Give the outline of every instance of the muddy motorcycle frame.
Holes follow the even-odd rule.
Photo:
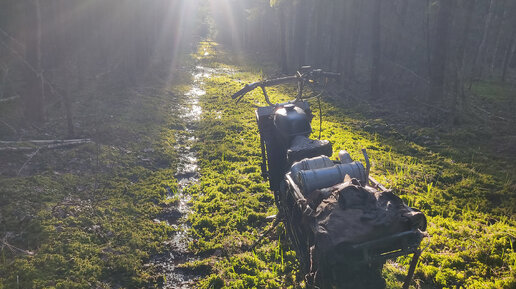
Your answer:
[[[346,174],[358,179],[371,191],[386,191],[385,187],[369,176],[369,160],[367,154],[363,149],[366,165],[365,169],[359,162],[353,162],[348,154],[343,150],[339,155],[341,162],[331,161],[326,157],[332,156],[332,145],[326,140],[308,139],[312,132],[311,123],[313,115],[307,99],[315,96],[304,97],[303,92],[306,85],[312,87],[312,91],[320,90],[319,98],[324,90],[321,85],[327,83],[329,79],[338,79],[340,74],[304,66],[295,75],[260,81],[246,85],[231,97],[239,103],[245,94],[261,87],[267,106],[256,108],[256,118],[259,130],[262,159],[262,176],[269,180],[279,212],[274,223],[283,222],[290,240],[295,250],[307,283],[320,288],[381,288],[385,286],[381,273],[385,261],[402,255],[414,253],[403,288],[407,288],[412,278],[420,253],[419,246],[424,235],[420,229],[416,228],[340,248],[327,257],[315,254],[316,248],[315,236],[317,231],[313,216],[316,209],[304,192],[308,192],[336,185],[335,176]],[[284,103],[272,103],[265,88],[286,83],[297,83],[298,91],[295,99]],[[319,169],[315,174],[310,170],[302,171],[304,165],[309,167],[310,158],[316,159],[312,164],[323,161],[330,162],[331,168]],[[294,175],[302,176],[301,180],[295,181]]]

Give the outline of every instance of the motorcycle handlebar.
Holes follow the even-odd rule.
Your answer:
[[[250,84],[246,84],[243,88],[232,95],[232,99],[235,99],[239,97],[240,96],[242,96],[247,93],[251,91],[257,87],[258,82],[257,82]]]
[[[340,73],[328,72],[322,72],[321,74],[326,77],[331,78],[337,79],[339,78],[341,74]]]
[[[292,81],[296,81],[300,78],[297,76],[289,76],[280,78],[273,79],[260,81],[245,85],[244,88],[243,88],[232,95],[232,99],[240,98],[236,101],[239,101],[241,96],[242,96],[251,91],[259,87],[265,87],[272,86]]]
[[[243,88],[232,95],[232,99],[237,99],[238,103],[244,95],[249,92],[259,87],[263,89],[269,86],[273,86],[288,82],[295,81],[302,82],[308,80],[313,80],[314,77],[324,77],[336,79],[340,77],[340,73],[326,72],[320,69],[313,69],[305,73],[300,73],[299,71],[296,75],[283,77],[274,79],[260,81],[245,85]]]

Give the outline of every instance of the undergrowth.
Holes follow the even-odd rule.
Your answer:
[[[515,221],[514,173],[503,174],[499,171],[482,169],[451,154],[414,141],[387,125],[384,120],[366,117],[335,99],[323,102],[324,115],[322,137],[332,142],[335,159],[339,150],[346,149],[354,159],[362,160],[361,148],[366,148],[372,161],[372,176],[394,190],[409,205],[420,209],[427,215],[430,238],[424,240],[422,245],[425,249],[415,275],[415,283],[418,288],[514,288],[516,284]],[[263,104],[261,93],[257,89],[248,95],[236,106],[228,96],[246,84],[260,79],[263,73],[259,65],[249,63],[235,66],[215,43],[206,42],[201,45],[202,51],[210,51],[207,55],[200,53],[196,56],[203,65],[228,69],[211,77],[204,88],[208,93],[201,99],[203,110],[198,147],[202,176],[200,185],[192,191],[194,212],[191,216],[193,241],[189,247],[204,258],[190,266],[196,267],[201,263],[212,273],[198,284],[200,288],[269,288],[304,287],[301,276],[296,276],[298,269],[294,254],[285,242],[282,228],[254,251],[247,251],[261,232],[268,227],[265,216],[275,213],[273,197],[260,175],[260,156],[258,135],[252,105]],[[409,255],[390,262],[383,269],[389,288],[400,288],[408,267]],[[293,92],[291,88],[270,89],[274,102],[286,101]],[[314,123],[318,121],[318,113],[315,108]]]

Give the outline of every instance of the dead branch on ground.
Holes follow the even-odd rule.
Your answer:
[[[0,145],[6,145],[4,146],[0,146],[0,151],[15,151],[48,149],[59,148],[78,145],[85,144],[94,142],[90,139],[70,139],[66,140],[37,140],[15,141],[0,141]]]

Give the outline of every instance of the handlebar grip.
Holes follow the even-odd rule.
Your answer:
[[[326,77],[331,78],[338,78],[342,75],[340,73],[330,72],[322,72],[321,74]]]
[[[243,95],[248,92],[249,92],[250,88],[249,90],[249,85],[246,85],[246,86],[232,95],[232,99],[234,99],[238,98],[238,97]]]
[[[232,99],[235,99],[239,97],[240,96],[242,96],[247,93],[256,88],[256,83],[252,83],[250,84],[246,84],[242,89],[238,91],[234,94],[232,95]]]

